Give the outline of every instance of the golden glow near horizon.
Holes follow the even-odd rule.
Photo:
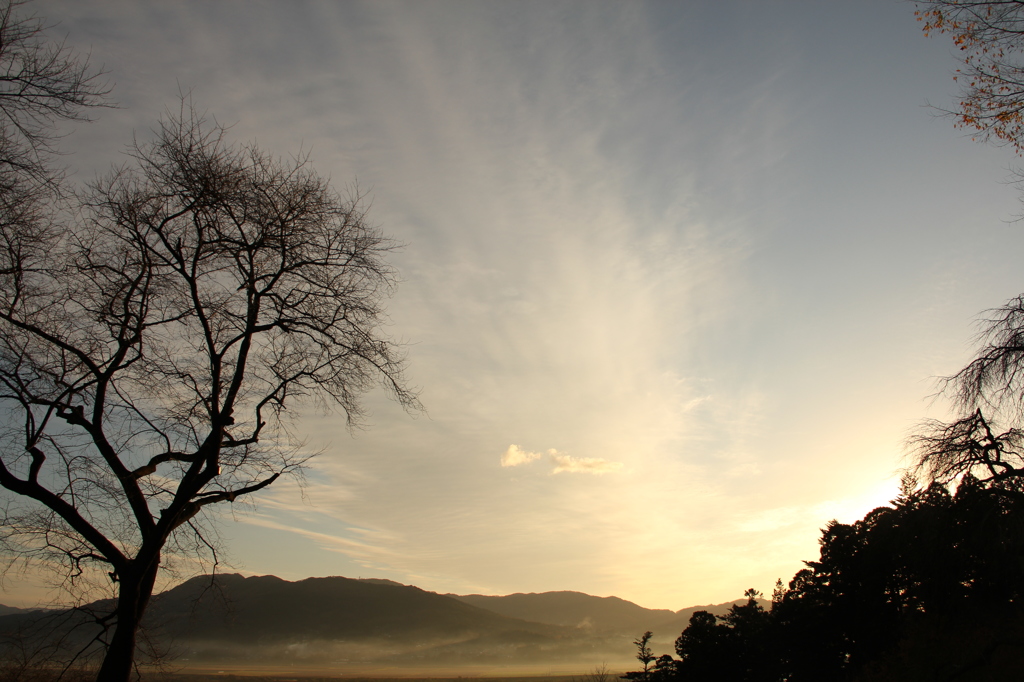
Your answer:
[[[846,3],[456,1],[237,3],[40,0],[33,7],[108,70],[119,105],[65,139],[69,163],[83,182],[109,166],[134,132],[142,138],[182,89],[241,140],[284,156],[309,149],[314,166],[342,187],[354,178],[373,198],[372,218],[405,246],[393,256],[403,280],[389,307],[393,337],[407,341],[412,384],[421,387],[426,414],[411,417],[374,392],[365,428],[348,432],[342,418],[307,409],[293,427],[318,456],[302,489],[286,480],[221,518],[222,541],[233,570],[298,579],[319,574],[386,578],[440,592],[497,594],[565,590],[620,596],[647,607],[675,609],[736,599],[750,586],[767,593],[817,555],[818,530],[833,518],[850,522],[897,495],[903,441],[919,419],[943,414],[931,377],[955,371],[968,355],[974,316],[1024,290],[1016,256],[1022,243],[1016,190],[1000,182],[1011,159],[1006,151],[973,144],[923,105],[947,103],[954,90],[948,46],[922,37],[909,5],[883,0]],[[32,604],[41,593],[15,576],[4,584],[0,604]]]

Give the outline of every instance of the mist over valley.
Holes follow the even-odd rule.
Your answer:
[[[143,630],[157,657],[176,670],[230,669],[237,672],[287,669],[369,675],[429,673],[475,675],[580,673],[603,665],[618,672],[635,666],[633,640],[647,629],[656,632],[656,642],[668,651],[695,609],[703,609],[724,614],[733,603],[693,607],[676,612],[665,609],[648,609],[615,597],[599,597],[567,591],[496,596],[440,594],[386,580],[325,577],[292,582],[273,576],[244,577],[235,573],[198,576],[154,597],[146,616]],[[72,611],[34,611],[4,607],[0,616],[0,635],[25,637],[37,648],[60,639],[64,648],[86,646],[99,630],[89,614],[109,611],[110,603],[101,600]]]

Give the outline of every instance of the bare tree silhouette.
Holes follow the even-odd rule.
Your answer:
[[[0,484],[26,503],[6,513],[2,537],[10,549],[60,562],[67,576],[77,580],[99,567],[117,587],[116,608],[97,619],[104,627],[105,656],[98,679],[125,680],[130,676],[138,629],[168,544],[189,552],[212,548],[200,531],[205,508],[258,491],[305,465],[308,455],[291,443],[284,428],[287,408],[300,400],[340,408],[350,422],[360,418],[360,394],[381,383],[402,406],[415,409],[418,399],[404,384],[401,350],[381,332],[383,306],[396,276],[384,258],[394,245],[368,222],[358,196],[342,198],[300,158],[286,164],[252,146],[232,147],[225,142],[223,129],[204,120],[184,101],[181,112],[162,122],[153,142],[133,146],[130,163],[97,183],[81,199],[82,219],[54,223],[37,216],[7,230],[0,250],[0,403],[9,416],[1,427]]]

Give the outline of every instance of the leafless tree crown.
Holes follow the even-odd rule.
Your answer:
[[[416,395],[405,386],[401,350],[383,331],[384,306],[397,277],[385,258],[395,245],[369,223],[358,193],[343,198],[300,157],[285,163],[252,146],[230,146],[221,127],[209,124],[187,104],[161,124],[152,141],[133,145],[127,163],[79,194],[63,191],[63,177],[52,165],[59,120],[84,119],[89,108],[103,104],[106,91],[96,73],[63,46],[46,43],[39,20],[18,18],[19,1],[0,3],[0,486],[8,491],[0,508],[0,550],[60,563],[71,582],[102,574],[118,592],[112,611],[96,615],[106,653],[98,679],[128,680],[137,645],[137,632],[167,550],[216,554],[201,526],[203,509],[262,489],[302,467],[308,456],[288,440],[282,424],[288,407],[303,400],[341,409],[350,424],[360,419],[360,396],[380,384],[405,408],[418,407]]]
[[[922,424],[910,441],[917,471],[938,482],[951,483],[968,474],[1011,494],[1024,494],[1024,432],[1017,428],[1024,416],[1024,294],[993,310],[983,323],[978,337],[979,351],[963,369],[944,380],[944,393],[952,400],[957,415],[952,422],[930,421]],[[916,14],[926,35],[943,33],[951,37],[962,61],[954,76],[961,90],[958,108],[948,112],[958,126],[971,130],[979,140],[1011,145],[1018,154],[1024,152],[1024,3],[1020,0],[915,0]]]
[[[102,73],[90,66],[88,60],[79,58],[63,43],[53,43],[47,39],[45,23],[41,19],[19,13],[27,3],[22,0],[9,0],[0,4],[0,184],[0,190],[9,189],[12,182],[36,186],[45,185],[51,190],[58,189],[59,173],[52,166],[51,157],[58,152],[55,143],[60,137],[56,127],[61,120],[88,120],[91,109],[107,105],[108,86],[102,81]]]
[[[952,482],[967,474],[1008,491],[1024,492],[1024,432],[1015,427],[1005,428],[999,424],[1018,424],[1024,415],[1024,296],[1018,296],[991,312],[983,323],[977,339],[980,347],[974,358],[956,374],[943,380],[945,392],[952,400],[960,416],[951,422],[929,421],[922,424],[910,442],[915,455],[917,468],[930,479],[941,482]]]
[[[44,226],[8,240],[0,281],[4,302],[0,318],[0,402],[21,421],[6,420],[0,484],[42,503],[49,511],[40,528],[49,544],[59,544],[73,565],[86,558],[107,562],[117,573],[142,543],[164,541],[205,506],[259,490],[303,463],[303,457],[279,440],[278,421],[287,404],[299,398],[336,403],[352,420],[360,416],[359,395],[380,381],[406,407],[417,403],[402,381],[402,359],[395,344],[380,334],[383,302],[395,279],[384,257],[392,245],[367,220],[356,198],[342,199],[300,159],[286,165],[251,146],[232,148],[225,144],[222,131],[188,110],[161,125],[154,142],[133,147],[134,162],[94,185],[87,196],[83,220],[75,225]]]

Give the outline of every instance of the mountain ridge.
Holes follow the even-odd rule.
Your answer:
[[[446,595],[458,600],[507,616],[531,621],[584,629],[591,629],[621,633],[646,630],[675,618],[677,613],[666,609],[649,609],[615,596],[599,597],[576,591],[550,591],[538,593],[515,593],[503,596],[485,595]]]
[[[334,666],[341,668],[367,664],[403,667],[466,669],[470,666],[591,665],[602,661],[625,670],[635,664],[633,639],[650,629],[662,645],[672,642],[686,624],[676,629],[679,620],[700,609],[724,614],[732,603],[674,611],[647,609],[617,597],[597,597],[580,592],[564,591],[497,596],[440,594],[385,579],[332,576],[290,581],[274,576],[245,576],[227,573],[195,577],[154,596],[143,622],[147,637],[186,662],[207,662]],[[94,635],[95,625],[87,610],[109,612],[115,604],[107,600],[94,602],[81,611],[14,613],[0,616],[0,634],[29,631],[53,633],[86,643]]]

